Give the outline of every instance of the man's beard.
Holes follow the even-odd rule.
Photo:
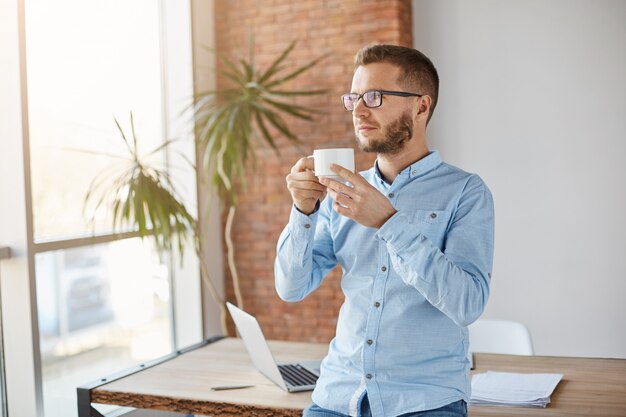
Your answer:
[[[409,111],[407,111],[387,126],[382,129],[384,140],[371,140],[365,145],[357,135],[357,143],[360,149],[365,152],[371,152],[379,154],[395,155],[399,153],[405,146],[408,141],[412,138],[414,125],[413,120]]]

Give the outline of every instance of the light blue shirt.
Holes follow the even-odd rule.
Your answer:
[[[323,278],[339,263],[343,273],[341,284],[345,299],[339,313],[336,334],[322,363],[320,377],[311,399],[320,407],[355,416],[357,405],[366,391],[373,415],[389,417],[411,412],[437,408],[461,399],[469,401],[470,388],[467,326],[480,316],[488,299],[494,242],[494,211],[491,193],[479,177],[442,162],[437,151],[431,151],[428,155],[402,171],[390,185],[383,181],[376,166],[360,174],[387,197],[397,212],[379,229],[365,227],[335,212],[330,198],[326,198],[315,213],[306,216],[293,207],[289,222],[279,238],[275,266],[275,284],[279,296],[285,301],[300,301],[321,285]]]

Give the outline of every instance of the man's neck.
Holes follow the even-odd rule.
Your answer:
[[[391,184],[399,174],[401,172],[409,166],[423,158],[429,154],[429,150],[425,144],[416,148],[407,146],[407,147],[397,154],[392,155],[384,154],[377,154],[378,168],[384,180]]]

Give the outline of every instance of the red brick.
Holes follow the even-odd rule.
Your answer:
[[[344,297],[340,285],[341,272],[339,267],[327,277],[320,288],[300,303],[285,303],[278,298],[274,290],[273,270],[276,242],[288,219],[292,204],[284,179],[297,159],[319,147],[355,147],[351,116],[341,108],[338,97],[350,88],[355,53],[364,45],[379,41],[411,46],[411,2],[407,0],[329,0],[322,2],[315,0],[240,0],[236,2],[215,1],[217,49],[228,56],[247,55],[249,33],[254,34],[256,63],[261,69],[266,68],[293,39],[299,42],[286,61],[294,68],[326,53],[333,53],[322,64],[289,83],[285,88],[296,89],[326,88],[327,94],[296,99],[297,103],[323,112],[312,124],[285,116],[285,121],[302,140],[300,149],[278,134],[275,128],[269,130],[281,152],[279,156],[262,140],[254,145],[257,156],[256,172],[248,171],[247,187],[238,192],[238,208],[233,227],[236,260],[246,309],[258,317],[268,338],[292,340],[328,342],[334,335],[338,311]],[[357,169],[363,170],[371,167],[374,157],[357,152],[356,159]],[[226,292],[229,300],[235,300],[229,271],[225,265]],[[218,86],[228,85],[226,80],[218,79]]]

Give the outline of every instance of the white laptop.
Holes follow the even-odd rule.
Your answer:
[[[290,392],[295,392],[306,391],[314,389],[317,380],[319,376],[320,361],[307,361],[291,364],[284,364],[278,365],[275,361],[258,322],[256,318],[242,310],[232,304],[227,302],[227,306],[252,361],[257,370],[285,391]]]

